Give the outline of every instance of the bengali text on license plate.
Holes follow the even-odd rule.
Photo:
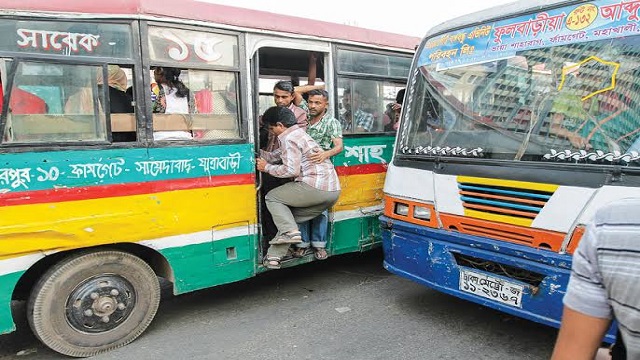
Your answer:
[[[498,278],[471,271],[460,269],[459,289],[460,290],[512,306],[521,308],[522,295],[524,286],[508,282]]]

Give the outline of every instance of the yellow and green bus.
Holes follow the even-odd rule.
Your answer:
[[[15,330],[11,309],[12,300],[26,300],[30,327],[42,342],[59,353],[82,358],[128,344],[141,334],[153,319],[160,301],[159,277],[172,282],[174,295],[254,277],[266,270],[260,263],[265,250],[261,236],[260,178],[255,169],[259,115],[274,102],[271,97],[274,81],[295,78],[311,82],[310,65],[316,68],[315,84],[324,84],[330,95],[331,110],[337,118],[346,118],[341,103],[346,89],[356,89],[362,95],[361,106],[374,116],[374,126],[363,133],[344,133],[345,150],[333,159],[344,191],[330,214],[328,254],[335,255],[366,250],[381,244],[377,219],[382,209],[382,185],[393,150],[394,133],[389,128],[385,108],[406,85],[417,38],[336,24],[188,0],[167,3],[138,0],[114,2],[0,0],[0,78],[2,82],[0,164],[0,335]],[[158,67],[180,69],[180,78],[189,90],[190,110],[184,114],[178,111],[152,112],[157,96],[153,70]],[[282,262],[285,267],[314,261],[311,256]],[[127,83],[110,86],[115,70]],[[183,134],[177,137],[153,137],[157,132]],[[125,94],[131,104],[115,104]]]

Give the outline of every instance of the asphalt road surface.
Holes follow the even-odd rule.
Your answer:
[[[558,330],[508,315],[443,294],[391,274],[382,268],[382,256],[379,249],[368,253],[342,256],[293,268],[274,271],[237,283],[175,297],[171,296],[167,288],[155,320],[141,337],[127,346],[92,358],[126,360],[165,359],[351,359],[549,359]],[[63,359],[67,358],[43,347],[31,333],[24,317],[25,304],[15,303],[18,331],[8,335],[0,336],[0,359]]]

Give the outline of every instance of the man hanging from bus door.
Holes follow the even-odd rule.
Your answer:
[[[329,98],[328,93],[324,90],[312,90],[308,92],[309,124],[307,127],[307,132],[318,144],[321,147],[322,151],[311,154],[310,159],[319,164],[340,153],[343,149],[342,129],[340,123],[328,110],[328,104]],[[293,253],[293,257],[301,257],[307,255],[311,246],[316,259],[321,260],[326,259],[328,255],[326,251],[326,240],[328,225],[328,208],[317,217],[303,223],[298,224],[301,234],[303,242],[296,245],[297,249]]]
[[[263,215],[261,219],[263,241],[262,244],[264,249],[268,246],[267,242],[276,235],[277,230],[272,218],[265,205],[264,196],[271,190],[291,180],[286,178],[277,178],[272,176],[267,173],[263,173],[262,177],[261,206],[261,212]],[[293,112],[298,126],[305,129],[307,125],[307,112],[294,104],[295,93],[294,92],[294,87],[291,81],[282,80],[277,82],[273,89],[274,102],[276,106],[287,108]],[[279,148],[279,143],[276,136],[269,132],[261,117],[260,122],[260,149],[270,152]]]
[[[301,234],[297,224],[313,219],[335,204],[340,194],[340,186],[337,174],[331,161],[326,157],[321,163],[311,159],[312,154],[322,152],[318,144],[296,123],[296,118],[290,110],[283,107],[272,107],[266,111],[263,117],[263,122],[272,134],[276,136],[281,146],[273,152],[260,151],[260,156],[256,161],[257,170],[279,178],[294,178],[294,181],[288,182],[273,189],[266,194],[265,201],[267,207],[277,228],[277,235],[269,242],[270,246],[263,262],[264,267],[275,269],[280,268],[280,261],[287,251],[291,244],[302,243]]]

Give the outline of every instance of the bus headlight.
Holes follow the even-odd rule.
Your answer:
[[[409,205],[401,203],[396,203],[394,213],[397,215],[404,216],[408,216],[409,212]]]
[[[431,220],[431,210],[428,208],[420,206],[414,206],[413,216],[414,218],[422,220],[429,221]]]

